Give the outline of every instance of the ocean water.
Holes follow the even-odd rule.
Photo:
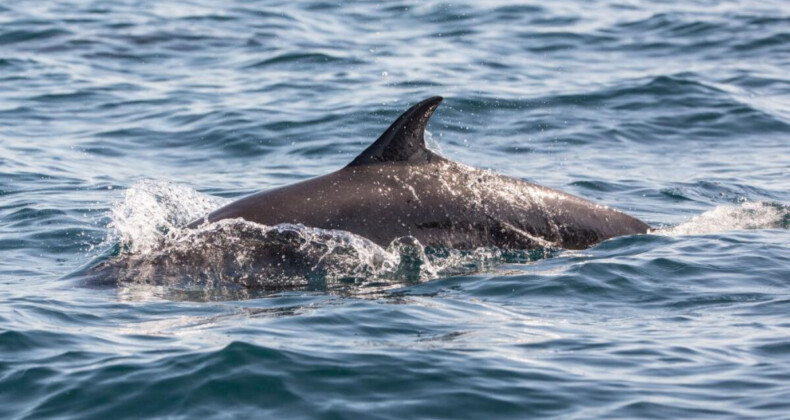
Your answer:
[[[118,419],[135,418],[471,418],[790,418],[790,59],[790,5],[784,1],[726,1],[396,2],[122,1],[23,0],[0,4],[0,418]],[[635,215],[656,228],[648,235],[614,238],[588,250],[514,254],[486,249],[463,255],[434,253],[406,244],[380,248],[357,236],[299,226],[264,227],[230,223],[188,235],[182,225],[233,198],[324,174],[344,166],[410,105],[434,94],[446,97],[429,124],[431,147],[454,160],[566,191]],[[321,268],[310,278],[284,278],[281,289],[240,287],[249,272],[248,249],[287,244]],[[133,267],[98,285],[87,280],[85,267],[126,258]],[[170,258],[172,271],[151,274],[150,261]],[[401,271],[407,259],[420,267]]]

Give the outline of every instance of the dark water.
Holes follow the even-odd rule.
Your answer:
[[[790,11],[787,2],[673,2],[405,3],[146,1],[5,1],[0,12],[0,418],[465,418],[787,418],[790,411],[790,224]],[[429,127],[436,147],[455,160],[558,188],[632,213],[660,229],[652,235],[618,238],[581,252],[561,252],[533,262],[505,261],[471,273],[333,290],[292,290],[272,294],[227,292],[221,284],[135,284],[99,289],[82,288],[72,274],[120,239],[141,256],[161,245],[163,229],[230,198],[322,174],[343,166],[410,104],[437,93],[447,97]]]

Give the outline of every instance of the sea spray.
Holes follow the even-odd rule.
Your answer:
[[[780,204],[756,201],[743,203],[737,206],[731,205],[722,205],[703,213],[675,226],[665,227],[653,230],[649,233],[669,236],[692,235],[702,235],[734,230],[780,228],[787,228],[790,223],[790,208]]]

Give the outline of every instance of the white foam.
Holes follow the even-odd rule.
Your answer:
[[[164,236],[226,203],[228,200],[200,193],[188,187],[163,181],[151,180],[144,180],[134,184],[125,192],[123,200],[116,203],[111,210],[108,242],[118,241],[132,253],[142,253],[158,248]]]
[[[763,202],[747,202],[737,206],[718,206],[711,210],[694,217],[687,221],[673,227],[661,228],[650,232],[654,234],[670,236],[691,235],[702,235],[733,230],[777,228],[783,227],[784,220],[790,215],[790,209],[781,205]]]

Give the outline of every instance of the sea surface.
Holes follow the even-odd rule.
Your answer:
[[[437,2],[134,0],[108,1],[22,0],[0,2],[0,419],[272,418],[289,419],[739,418],[790,419],[790,4],[786,1],[677,1]],[[401,250],[372,246],[363,238],[301,226],[258,227],[258,236],[228,224],[222,232],[184,238],[183,224],[234,198],[331,172],[346,165],[410,105],[435,94],[446,97],[428,125],[430,147],[453,160],[555,188],[628,212],[655,227],[651,234],[614,238],[588,250],[514,254],[482,249],[469,255],[415,254],[421,267],[405,274],[391,268],[407,256]],[[305,283],[284,283],[281,289],[240,287],[246,247],[298,238],[324,266]],[[86,280],[86,266],[133,256],[139,263],[137,272],[97,285]],[[145,264],[181,249],[204,249],[166,276],[146,276]]]

